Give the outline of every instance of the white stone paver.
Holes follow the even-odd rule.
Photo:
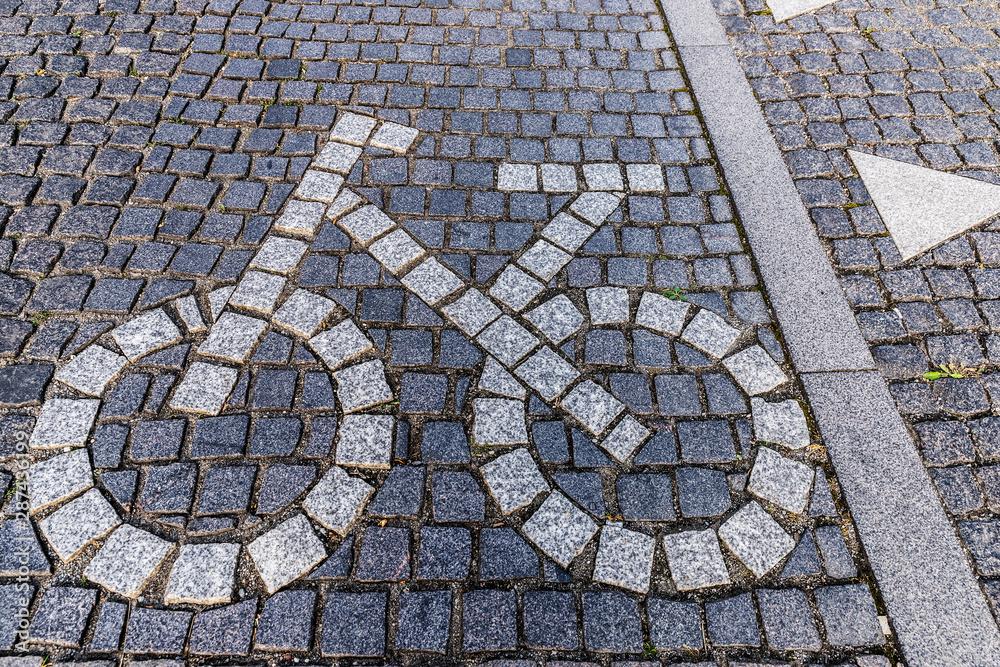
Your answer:
[[[174,303],[177,313],[182,322],[189,333],[197,333],[207,328],[197,301],[196,296],[189,295],[178,299]]]
[[[179,410],[212,415],[216,415],[220,413],[236,383],[239,373],[236,369],[197,361],[191,365],[175,391],[170,401],[170,407]]]
[[[726,323],[721,317],[707,309],[701,309],[683,331],[682,340],[716,358],[722,358],[727,354],[739,337],[740,331]]]
[[[30,511],[34,512],[68,499],[93,487],[93,475],[88,452],[84,447],[67,453],[55,456],[30,466],[28,479],[30,484],[29,501]]]
[[[664,535],[663,541],[672,580],[679,591],[687,591],[729,584],[730,579],[715,531],[710,529],[701,531],[693,530]]]
[[[620,462],[625,462],[650,435],[651,431],[641,424],[632,415],[626,415],[601,444],[602,448]]]
[[[30,448],[47,449],[63,447],[81,447],[85,445],[101,402],[97,399],[83,399],[79,400],[52,398],[44,403],[29,440]]]
[[[308,169],[303,176],[295,192],[296,196],[306,200],[313,200],[329,204],[335,200],[342,188],[344,181],[344,176],[314,169]],[[320,211],[320,220],[323,215]]]
[[[677,335],[681,333],[687,315],[691,305],[681,300],[673,300],[665,296],[651,292],[643,292],[636,316],[636,323],[647,328],[664,334]]]
[[[626,171],[629,185],[629,189],[635,192],[664,192],[665,186],[662,169],[659,164],[627,164]]]
[[[570,165],[557,164],[551,163],[546,163],[541,165],[542,186],[544,191],[561,193],[576,192],[578,188],[576,171],[574,167]]]
[[[561,357],[558,353],[548,347],[543,347],[525,360],[515,369],[515,374],[523,380],[543,398],[550,401],[555,399],[563,393],[580,375],[574,366]]]
[[[266,328],[266,321],[232,312],[224,312],[213,326],[208,336],[198,349],[199,354],[225,359],[237,363],[245,362]]]
[[[321,202],[291,200],[286,205],[282,214],[275,223],[274,229],[293,234],[313,235],[321,224],[328,205]],[[317,174],[324,173],[310,170],[307,174]],[[298,190],[302,191],[302,185]]]
[[[247,545],[247,550],[264,583],[267,592],[271,594],[308,572],[327,556],[322,543],[316,535],[306,517],[301,514],[296,514],[265,533]]]
[[[320,357],[327,366],[332,370],[337,368],[344,363],[372,349],[374,345],[370,339],[363,333],[351,319],[346,319],[336,325],[327,329],[309,340],[309,345]]]
[[[128,321],[114,329],[110,334],[121,350],[130,361],[134,361],[145,355],[173,344],[181,340],[182,336],[180,331],[162,308],[157,308]]]
[[[624,184],[619,167],[617,163],[585,163],[583,166],[584,176],[589,190],[594,191],[620,191],[624,189]]]
[[[498,319],[481,332],[476,338],[480,345],[507,367],[511,368],[539,344],[539,340],[509,316],[505,315]]]
[[[401,279],[402,284],[431,306],[462,288],[464,283],[454,272],[447,268],[434,258],[428,258],[412,270]]]
[[[768,392],[787,382],[788,378],[778,365],[761,346],[753,346],[724,359],[723,364],[744,390],[751,396]]]
[[[580,221],[573,216],[566,213],[560,213],[542,230],[542,236],[569,252],[576,252],[595,232],[594,228]]]
[[[347,415],[343,419],[338,436],[336,462],[341,465],[387,469],[391,466],[393,434],[395,426],[395,420],[392,416],[382,415]]]
[[[536,546],[561,566],[566,567],[577,557],[598,530],[597,524],[584,512],[572,503],[561,492],[553,491],[523,526],[523,532]]]
[[[483,476],[491,493],[505,514],[512,512],[528,505],[539,495],[549,490],[549,486],[540,472],[527,449],[520,448],[495,459],[482,467]]]
[[[365,503],[374,491],[373,487],[363,480],[350,475],[340,467],[333,466],[307,496],[303,504],[304,509],[309,515],[328,529],[341,535],[345,535],[353,522],[359,517]]]
[[[336,141],[329,141],[318,154],[313,163],[314,167],[331,170],[343,174],[349,174],[363,150],[359,147]]]
[[[273,313],[286,282],[283,277],[261,271],[247,271],[230,297],[229,304],[233,306],[246,308],[267,315]],[[223,315],[223,319],[227,316]]]
[[[585,318],[566,295],[560,294],[544,302],[537,307],[525,313],[524,317],[548,338],[553,342],[558,344],[580,329]]]
[[[114,531],[84,570],[84,575],[90,580],[117,594],[134,599],[138,597],[147,583],[154,575],[174,545],[170,542],[148,532],[124,523]]]
[[[38,523],[39,528],[52,549],[64,561],[69,561],[76,557],[87,545],[107,534],[121,523],[116,511],[97,489],[92,488],[81,496],[64,505]]]
[[[240,545],[233,543],[209,543],[181,545],[179,555],[170,572],[164,594],[164,604],[181,604],[185,603],[206,605],[229,602],[232,596],[235,572]]]
[[[335,221],[339,220],[341,216],[351,211],[360,204],[362,204],[365,200],[354,192],[348,189],[344,189],[333,203],[328,206],[326,210],[326,217],[331,220]]]
[[[536,276],[547,283],[572,259],[571,255],[543,240],[539,240],[530,248],[521,255],[517,262],[520,266],[528,270]]]
[[[359,242],[366,245],[379,236],[394,228],[395,224],[387,215],[374,205],[367,205],[339,219],[337,224],[340,226]]]
[[[528,444],[527,430],[525,419],[525,405],[523,401],[493,398],[479,398],[474,401],[474,435],[475,443],[481,445],[503,445]]]
[[[55,373],[55,379],[85,394],[93,396],[100,396],[106,387],[119,373],[127,363],[127,358],[98,345],[91,345],[75,355]]]
[[[501,316],[502,312],[495,303],[476,289],[468,289],[463,295],[442,309],[445,315],[464,332],[471,336],[475,336],[487,326]]]
[[[369,248],[371,255],[393,274],[398,274],[411,264],[424,256],[424,248],[409,234],[405,230],[397,229],[372,243]]]
[[[330,141],[340,141],[352,144],[363,145],[368,139],[377,122],[374,118],[354,113],[343,113],[338,119],[334,126],[330,136]]]
[[[503,163],[499,166],[498,173],[498,189],[504,191],[523,191],[534,192],[538,190],[538,179],[537,166],[526,164]]]
[[[602,528],[594,567],[593,580],[599,582],[624,588],[640,593],[645,593],[649,590],[655,549],[655,538],[646,534],[626,529],[619,523],[609,522]]]
[[[562,406],[584,425],[588,430],[597,435],[603,432],[625,408],[624,404],[591,380],[587,380],[574,388],[562,401]]]
[[[352,412],[393,400],[393,393],[386,380],[385,369],[381,360],[374,360],[344,368],[333,373],[337,383],[337,396],[345,413]]]
[[[787,458],[767,447],[759,447],[755,461],[751,472],[747,489],[759,498],[772,503],[793,514],[799,514],[805,511],[815,474],[811,467],[800,462]]]
[[[570,205],[570,210],[594,226],[599,226],[617,209],[621,202],[621,195],[605,192],[584,192]]]
[[[595,325],[625,323],[629,321],[629,301],[627,289],[616,287],[598,287],[588,289],[586,293],[591,322]]]
[[[297,267],[308,246],[302,241],[271,235],[263,243],[250,264],[250,268],[257,268],[284,275],[289,273]]]
[[[417,137],[419,132],[416,128],[409,127],[398,123],[389,122],[385,122],[376,132],[371,141],[371,145],[376,147],[394,151],[398,153],[405,153],[411,146]]]
[[[515,378],[493,357],[487,356],[478,384],[480,390],[490,393],[517,399],[525,399],[527,392],[526,388]]]
[[[272,320],[274,324],[305,338],[312,337],[320,328],[323,322],[336,308],[336,303],[325,297],[317,295],[304,289],[298,289],[279,307]]]
[[[756,501],[750,501],[719,527],[719,536],[734,555],[757,577],[764,576],[787,556],[795,546],[795,541]]]
[[[235,289],[234,285],[221,287],[209,293],[208,298],[211,318],[213,322],[217,321],[226,306],[231,295]]]
[[[799,449],[810,445],[810,436],[805,416],[801,406],[798,402],[792,399],[773,403],[768,403],[763,399],[755,397],[751,399],[754,434],[757,441],[779,444],[794,449]]]
[[[489,295],[495,298],[515,311],[520,311],[530,303],[544,288],[543,284],[523,271],[513,266],[507,266],[498,277],[489,291]]]

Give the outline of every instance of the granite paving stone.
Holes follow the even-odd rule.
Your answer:
[[[82,352],[74,356],[56,372],[55,379],[85,394],[92,396],[100,396],[109,383],[114,380],[127,362],[126,358],[98,345],[93,345],[88,347]]]
[[[148,312],[115,328],[111,334],[118,346],[129,360],[133,361],[150,353],[178,342],[181,338],[180,331],[162,308]]]
[[[547,400],[554,400],[564,392],[569,385],[579,377],[579,372],[570,364],[549,347],[543,347],[525,360],[516,368],[515,373],[543,398]]]
[[[754,346],[725,358],[722,363],[729,371],[744,390],[752,396],[768,392],[780,386],[789,380],[781,369],[762,347]]]
[[[54,587],[45,592],[31,619],[30,637],[33,642],[72,647],[80,645],[88,617],[95,603],[97,593],[94,589],[66,587]]]
[[[218,415],[237,382],[239,372],[229,367],[197,362],[192,365],[171,397],[170,406],[175,409],[211,415]]]
[[[173,547],[171,543],[143,530],[125,524],[118,527],[111,535],[83,572],[87,578],[127,598],[137,598]]]
[[[474,442],[479,445],[498,445],[527,444],[528,440],[523,401],[489,398],[482,398],[474,400]]]
[[[343,465],[378,468],[388,468],[391,460],[393,435],[395,420],[390,416],[368,415],[349,415],[344,418],[340,428],[337,446],[337,463]]]
[[[779,444],[795,449],[799,449],[809,444],[810,438],[805,416],[800,405],[795,400],[789,400],[773,403],[769,403],[759,398],[752,398],[751,402],[755,435],[759,441]]]
[[[730,576],[723,558],[717,534],[712,530],[696,531],[692,530],[666,535],[662,538],[672,579],[678,590],[682,591],[713,587],[730,583]]]
[[[505,514],[530,504],[539,494],[548,491],[549,486],[539,471],[528,450],[521,448],[496,458],[482,468],[484,478],[491,493]]]
[[[88,454],[85,449],[79,449],[74,451],[56,456],[32,465],[28,471],[31,487],[29,500],[30,510],[34,512],[54,504],[59,503],[93,487],[93,475]]]
[[[269,530],[248,544],[246,549],[263,581],[268,593],[273,593],[304,574],[321,562],[326,556],[326,550],[303,514],[296,514]]]
[[[740,335],[738,330],[730,326],[719,316],[706,309],[701,309],[684,329],[681,339],[699,349],[717,358],[724,357],[729,351]]]
[[[347,319],[311,338],[309,342],[310,347],[316,352],[330,369],[335,369],[344,363],[366,352],[374,347],[372,343],[351,319]]]
[[[254,648],[267,651],[298,651],[307,650],[311,644],[313,633],[312,627],[316,593],[310,590],[282,590],[269,597],[264,604],[259,619],[257,631],[254,637]]]
[[[32,448],[49,449],[64,447],[79,447],[85,444],[94,422],[100,401],[89,399],[78,400],[66,399],[49,399],[43,406],[30,436],[29,444]]]
[[[257,605],[257,599],[250,599],[238,603],[196,613],[192,624],[188,644],[190,653],[200,655],[246,655],[249,651]]]
[[[240,545],[228,543],[216,544],[188,544],[180,546],[179,555],[170,572],[164,594],[164,603],[169,604],[189,603],[196,604],[212,604],[231,601],[235,567]]]
[[[265,330],[266,324],[263,320],[231,312],[225,312],[218,319],[211,329],[209,335],[199,348],[199,354],[216,357],[238,363],[245,361]]]
[[[487,357],[477,385],[478,389],[490,393],[523,400],[527,394],[525,387],[498,362],[492,357]]]
[[[772,449],[765,447],[759,447],[747,488],[752,493],[763,500],[770,502],[794,514],[802,513],[806,507],[813,482],[814,474],[813,469],[806,465],[783,456]]]
[[[400,594],[399,609],[400,617],[395,636],[395,643],[398,649],[405,651],[422,651],[445,654],[447,647],[451,616],[452,595],[450,591],[413,591]]]
[[[596,287],[587,290],[587,301],[591,323],[595,325],[623,323],[629,321],[629,297],[626,289],[615,287]]]
[[[337,396],[340,402],[342,410],[346,413],[352,412],[393,400],[393,393],[386,380],[385,371],[382,361],[374,360],[338,370],[333,373],[337,386]],[[347,431],[343,430],[341,436],[343,440]]]
[[[280,295],[285,285],[285,280],[279,276],[261,271],[249,271],[240,281],[231,295],[228,302],[230,305],[244,308],[268,315],[273,313]],[[226,313],[217,322],[218,327],[213,327],[213,332],[220,326],[227,326]]]
[[[382,592],[346,593],[337,592],[327,595],[324,609],[322,613],[323,629],[320,645],[322,654],[328,656],[343,656],[361,657],[381,656],[384,650],[386,633],[385,620],[387,594]]]
[[[659,649],[700,649],[704,644],[702,624],[697,604],[650,597],[646,601],[650,625],[650,641]]]
[[[539,548],[559,564],[565,567],[580,554],[586,545],[598,530],[597,524],[559,492],[555,492],[550,494],[542,504],[523,525],[524,534]]]
[[[745,505],[719,527],[719,536],[729,549],[758,577],[765,575],[790,553],[794,547],[794,540],[758,503],[751,501]]]
[[[593,579],[597,581],[621,587],[641,593],[648,592],[652,572],[655,538],[638,532],[625,529],[620,523],[609,522],[602,528],[594,569]]]
[[[121,523],[116,511],[97,489],[91,489],[81,496],[61,507],[38,524],[45,539],[60,558],[66,561],[71,560],[81,553],[86,546],[107,534]]]
[[[373,488],[361,479],[351,476],[341,468],[333,466],[320,480],[307,495],[303,505],[306,512],[313,518],[329,529],[342,535],[346,534],[349,527],[357,518],[364,504],[373,492]],[[294,527],[296,533],[305,530],[300,526],[308,527],[304,519],[285,530],[291,531]]]

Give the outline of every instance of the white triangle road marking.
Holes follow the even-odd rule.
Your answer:
[[[791,18],[807,13],[826,5],[831,4],[837,0],[766,0],[768,6],[772,13],[775,23],[779,23]]]
[[[848,152],[882,219],[891,235],[904,262],[978,225],[1000,213],[1000,186],[978,180],[907,163],[853,151]]]

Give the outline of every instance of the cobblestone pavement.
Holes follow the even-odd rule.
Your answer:
[[[721,1],[715,4],[839,277],[845,293],[900,410],[907,421],[943,503],[953,520],[995,613],[1000,602],[1000,521],[1000,420],[996,419],[1000,388],[993,366],[1000,360],[998,297],[1000,293],[1000,227],[995,222],[961,235],[913,261],[903,262],[846,152],[855,150],[1000,184],[1000,165],[996,150],[1000,72],[1000,9],[993,2],[845,1],[776,25],[761,1]],[[929,381],[922,376],[943,366],[956,374]]]
[[[7,517],[0,526],[0,654],[3,667],[39,667],[45,655],[57,662],[157,658],[284,663],[364,658],[409,663],[431,660],[752,660],[888,665],[896,646],[823,444],[809,428],[801,396],[656,6],[644,0],[300,4],[257,1],[38,1],[0,4],[0,55],[5,59],[0,198],[5,204],[0,277],[0,456]],[[29,469],[28,496],[14,492],[14,476]],[[874,225],[870,207],[851,214]]]

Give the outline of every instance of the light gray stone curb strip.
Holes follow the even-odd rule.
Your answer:
[[[1000,665],[1000,632],[910,438],[850,309],[760,109],[710,0],[661,0],[665,15],[773,306],[796,370],[800,373],[904,653],[910,667],[954,665]]]

